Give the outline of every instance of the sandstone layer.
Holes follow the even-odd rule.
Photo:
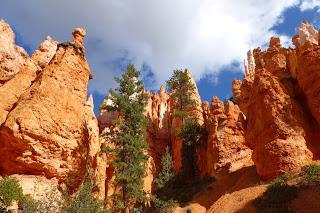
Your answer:
[[[15,45],[15,36],[13,31],[9,25],[4,20],[0,19],[0,86],[9,80],[17,73],[18,73],[21,67],[29,57],[25,50],[19,46]]]
[[[68,181],[75,186],[80,183],[85,173],[89,157],[93,157],[100,147],[98,126],[94,116],[86,103],[87,91],[87,86],[91,73],[84,55],[83,39],[85,31],[77,28],[74,32],[74,41],[58,44],[49,37],[42,43],[40,47],[11,80],[7,82],[1,87],[0,95],[7,93],[9,98],[1,102],[1,119],[2,125],[0,131],[0,171],[1,175],[19,174],[42,175],[48,178],[56,177],[59,182],[67,183]]]
[[[255,66],[253,71],[246,72],[244,80],[241,82],[238,80],[233,82],[233,94],[241,109],[246,116],[245,138],[246,142],[253,150],[253,160],[261,177],[266,179],[273,178],[285,172],[290,172],[299,171],[303,165],[309,164],[312,160],[319,157],[319,150],[316,144],[319,137],[319,126],[315,120],[319,121],[317,115],[318,111],[319,97],[317,86],[318,85],[316,76],[320,68],[316,63],[319,63],[318,42],[318,34],[307,22],[303,22],[298,30],[298,34],[292,39],[297,48],[281,48],[280,39],[274,37],[270,39],[270,44],[268,50],[262,51],[259,47],[253,51],[254,61]],[[305,100],[308,100],[307,105]]]
[[[206,112],[206,118],[205,122],[208,133],[208,137],[205,149],[205,155],[199,155],[198,159],[202,160],[206,155],[206,167],[205,171],[201,171],[202,175],[215,176],[215,177],[229,174],[244,167],[252,164],[251,157],[252,150],[246,145],[244,134],[245,120],[244,116],[237,105],[230,101],[227,101],[226,104],[222,103],[217,97],[213,97],[210,106]]]

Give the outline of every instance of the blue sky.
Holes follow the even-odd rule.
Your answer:
[[[116,86],[113,77],[120,75],[128,63],[134,63],[142,72],[146,88],[155,91],[168,79],[173,69],[188,68],[194,76],[202,99],[210,102],[212,96],[217,96],[222,100],[231,97],[231,84],[233,79],[241,79],[243,75],[243,61],[247,50],[260,46],[265,47],[270,37],[275,35],[280,37],[285,46],[289,44],[292,36],[302,20],[306,19],[318,29],[320,25],[320,0],[268,0],[227,0],[223,1],[213,0],[165,0],[161,1],[139,0],[94,0],[88,1],[82,0],[54,1],[32,0],[27,1],[12,0],[2,2],[0,9],[0,17],[9,23],[13,28],[16,34],[16,42],[27,50],[30,55],[48,34],[58,41],[70,40],[72,29],[79,26],[87,28],[86,47],[86,53],[94,78],[89,85],[89,92],[94,94],[96,113],[103,98],[111,87]]]

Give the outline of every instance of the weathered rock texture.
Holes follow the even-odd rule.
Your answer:
[[[256,165],[259,175],[266,179],[275,177],[284,172],[290,172],[299,171],[302,166],[311,162],[313,158],[317,158],[320,154],[316,144],[319,137],[319,108],[320,100],[318,82],[317,74],[320,70],[319,64],[320,60],[320,55],[318,41],[318,32],[313,29],[308,23],[303,22],[298,30],[298,35],[293,38],[293,42],[296,46],[296,49],[288,48],[282,48],[280,44],[280,39],[276,38],[271,38],[269,47],[266,51],[262,51],[258,48],[253,51],[255,68],[253,76],[246,73],[243,81],[233,81],[233,88],[234,97],[239,104],[240,108],[246,116],[245,138],[247,143],[253,150],[253,160]],[[304,103],[306,98],[309,104]]]
[[[53,57],[56,52],[57,46],[59,42],[58,42],[54,40],[49,36],[47,36],[45,40],[45,41],[42,42],[38,50],[37,50],[32,54],[32,58],[34,62],[42,68],[43,68],[48,65],[48,64]]]
[[[62,193],[59,189],[59,183],[57,179],[56,178],[48,179],[42,176],[26,175],[13,175],[10,177],[13,177],[17,179],[22,188],[25,195],[29,195],[33,197],[37,202],[38,200],[39,209],[48,211],[49,212],[61,212],[64,200],[64,198]]]
[[[24,49],[16,45],[15,44],[15,36],[13,31],[11,28],[4,20],[0,19],[0,86],[12,78],[19,71],[21,67],[29,56],[28,55]]]
[[[208,133],[207,143],[205,147],[205,153],[198,156],[200,163],[202,158],[206,159],[206,169],[201,171],[202,176],[208,175],[211,176],[218,176],[225,175],[252,164],[251,157],[252,150],[245,144],[244,130],[245,124],[245,119],[243,114],[237,105],[230,101],[227,101],[225,105],[216,97],[213,97],[212,102],[205,112],[206,116],[205,122]]]
[[[100,134],[112,130],[114,121],[120,115],[116,112],[101,111],[98,121],[93,112],[93,104],[92,95],[87,99],[87,87],[91,74],[84,52],[83,40],[86,33],[81,27],[74,30],[72,42],[59,43],[48,36],[30,58],[23,49],[14,44],[14,33],[8,24],[1,20],[0,25],[0,176],[13,175],[18,178],[26,192],[34,190],[33,196],[41,200],[50,185],[56,190],[60,186],[68,185],[74,193],[87,171],[91,171],[98,186],[94,193],[101,199],[110,196],[115,192],[112,183],[114,176],[110,154],[100,152],[102,148],[113,146],[109,141],[100,138]],[[292,38],[295,48],[282,48],[279,38],[272,37],[268,48],[264,51],[258,48],[248,52],[245,64],[245,75],[243,80],[234,80],[232,87],[234,103],[230,101],[223,103],[215,96],[210,104],[202,103],[197,89],[191,98],[196,102],[196,106],[188,109],[194,116],[199,124],[207,130],[196,145],[197,164],[201,176],[223,176],[252,164],[251,158],[256,166],[258,174],[265,179],[273,178],[285,172],[299,171],[302,166],[320,157],[320,59],[319,32],[312,28],[307,22],[303,22],[298,30],[297,35]],[[182,169],[182,150],[183,142],[177,134],[182,125],[181,118],[173,116],[178,107],[175,99],[161,87],[159,93],[153,93],[146,91],[148,98],[145,114],[149,121],[146,139],[149,145],[147,152],[149,156],[147,175],[144,181],[144,191],[152,195],[154,180],[160,168],[161,158],[167,146],[171,150],[174,171],[177,175]],[[107,97],[103,104],[112,104]]]
[[[12,109],[15,105],[22,94],[26,92],[27,88],[28,90],[32,84],[37,76],[42,70],[49,62],[52,58],[55,53],[57,46],[57,42],[48,36],[45,41],[41,44],[39,50],[35,51],[31,58],[26,58],[22,66],[20,66],[17,74],[10,76],[11,80],[5,83],[0,89],[0,99],[2,100],[0,103],[0,126],[4,122],[8,114]],[[0,68],[0,71],[4,71],[5,69]],[[9,63],[15,63],[14,61],[8,62]]]
[[[83,39],[86,31],[78,28],[73,32],[74,38],[73,42],[58,43],[49,37],[41,44],[39,49],[30,58],[26,56],[23,60],[16,50],[22,50],[14,45],[12,29],[2,21],[0,29],[8,34],[5,38],[1,32],[0,41],[5,43],[1,47],[0,55],[9,54],[13,55],[0,61],[1,72],[7,73],[11,80],[5,82],[0,89],[0,126],[0,175],[25,174],[48,178],[57,178],[58,182],[68,184],[74,189],[80,182],[87,171],[87,165],[90,169],[100,148],[98,123],[93,113],[92,97],[86,103],[88,81],[91,77],[90,69],[84,55]]]
[[[210,106],[202,104],[197,88],[193,97],[197,105],[187,110],[194,115],[198,123],[204,127],[207,131],[196,146],[197,163],[201,176],[219,176],[228,174],[248,165],[252,165],[251,156],[252,152],[245,143],[244,133],[245,119],[238,106],[230,102],[225,105],[215,97]],[[173,116],[177,107],[175,101],[171,95],[165,91],[164,87],[161,87],[159,93],[153,93],[146,91],[148,98],[145,114],[149,121],[147,132],[147,141],[149,145],[148,153],[149,157],[147,176],[145,179],[145,191],[153,193],[153,182],[160,168],[161,158],[164,153],[167,145],[171,150],[174,171],[177,175],[181,171],[182,163],[182,146],[183,142],[178,135],[179,128],[181,128],[182,122],[178,117]],[[109,112],[102,110],[98,119],[99,120],[100,132],[109,131],[112,126],[112,121],[118,117],[117,112]],[[107,180],[106,184],[112,192],[113,188],[108,182],[112,179],[109,174]],[[108,97],[104,100],[103,105],[108,105],[113,104]],[[111,195],[108,191],[104,193]],[[196,86],[194,81],[192,77],[193,84]],[[104,165],[105,170],[108,165]],[[112,170],[107,169],[108,173]]]
[[[146,108],[146,116],[149,121],[147,132],[148,132],[147,139],[149,145],[149,149],[154,159],[157,163],[155,164],[159,165],[161,157],[165,150],[166,146],[171,147],[170,140],[171,142],[170,128],[172,120],[172,115],[170,111],[170,99],[169,101],[170,96],[165,91],[163,87],[160,88],[160,93],[152,93],[148,92],[148,100]]]

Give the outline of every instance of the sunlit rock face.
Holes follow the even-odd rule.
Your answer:
[[[4,20],[0,19],[0,86],[2,85],[9,80],[17,73],[18,73],[20,69],[29,57],[25,50],[21,47],[15,45],[15,36],[13,31],[9,25]]]
[[[48,65],[48,64],[55,54],[57,49],[57,46],[59,42],[55,41],[54,39],[49,36],[47,36],[45,40],[41,43],[39,49],[35,51],[32,55],[32,58],[35,63],[42,68],[43,68]]]
[[[5,121],[8,114],[12,109],[15,105],[22,94],[26,92],[26,90],[30,88],[38,74],[41,73],[42,69],[47,66],[50,61],[55,54],[58,42],[53,40],[51,37],[47,37],[45,41],[41,43],[39,49],[34,52],[31,58],[26,58],[22,65],[18,67],[16,71],[10,77],[10,81],[6,81],[0,88],[0,100],[1,98],[0,107],[0,125]],[[5,62],[1,62],[0,66],[4,66],[8,63],[18,64],[17,63],[15,58],[9,59]],[[0,72],[7,70],[0,67]]]
[[[112,195],[115,189],[112,182],[115,177],[111,153],[100,152],[102,148],[114,146],[111,142],[100,135],[110,131],[114,126],[113,122],[119,117],[119,113],[102,110],[97,120],[93,112],[93,98],[87,94],[88,81],[92,76],[86,59],[83,43],[86,33],[83,28],[74,29],[72,42],[59,43],[50,37],[46,38],[30,58],[25,51],[14,43],[14,33],[8,24],[1,20],[0,25],[0,175],[17,177],[25,192],[40,200],[44,198],[48,190],[54,190],[60,198],[59,187],[69,187],[72,193],[77,191],[78,187],[86,173],[91,173],[98,187],[94,191],[94,195],[102,199]],[[194,80],[188,72],[196,89],[191,97],[197,105],[186,110],[195,117],[196,122],[206,130],[196,144],[196,161],[201,177],[207,176],[222,177],[254,163],[260,178],[271,179],[283,173],[299,171],[301,167],[320,157],[320,107],[320,58],[319,33],[308,22],[303,22],[292,39],[295,48],[282,48],[279,38],[272,37],[266,50],[256,49],[248,51],[245,62],[244,80],[235,80],[232,85],[233,99],[224,103],[214,96],[211,103],[202,102]],[[171,149],[174,174],[179,174],[182,169],[183,158],[188,156],[183,156],[183,142],[178,133],[183,124],[182,119],[173,115],[179,106],[173,96],[162,87],[158,92],[144,91],[148,97],[145,109],[145,115],[148,120],[146,140],[150,148],[146,152],[149,157],[144,184],[144,191],[150,195],[154,192],[154,181],[160,169],[161,159],[167,146]],[[112,105],[111,97],[104,99],[104,105]]]
[[[87,86],[91,73],[84,55],[83,38],[85,30],[77,28],[74,32],[74,41],[60,44],[48,38],[42,43],[39,49],[33,54],[32,58],[27,60],[14,77],[0,88],[0,95],[6,92],[10,98],[0,104],[3,109],[0,133],[0,171],[2,175],[21,174],[43,175],[47,178],[57,178],[59,183],[66,182],[67,178],[74,177],[73,185],[77,186],[86,172],[86,168],[89,158],[94,156],[99,148],[99,135],[97,123],[91,111],[90,101],[86,103],[87,91]]]
[[[319,148],[316,144],[319,138],[319,108],[320,100],[317,74],[320,70],[319,63],[319,57],[318,32],[311,27],[307,22],[303,22],[298,30],[298,34],[292,38],[296,48],[285,48],[281,47],[279,38],[270,38],[270,44],[268,49],[264,51],[258,48],[253,51],[255,65],[254,76],[249,78],[246,74],[243,82],[237,81],[233,81],[233,94],[241,109],[246,116],[245,138],[247,143],[253,150],[253,160],[256,165],[259,175],[266,179],[275,177],[285,172],[290,172],[299,171],[303,165],[307,164],[319,157]]]
[[[202,154],[198,156],[199,161],[203,161],[202,165],[206,164],[206,169],[201,171],[202,176],[208,175],[209,176],[218,177],[223,176],[247,166],[252,165],[251,155],[252,153],[251,149],[246,144],[244,135],[245,119],[243,114],[237,105],[230,101],[227,101],[224,105],[217,97],[213,97],[210,106],[208,106],[206,113],[206,118],[205,122],[208,133],[208,138],[205,147],[205,158]]]
[[[215,97],[210,106],[202,103],[197,88],[194,95],[191,98],[195,101],[196,105],[188,109],[189,113],[192,113],[199,125],[206,129],[206,133],[201,138],[196,145],[197,164],[201,177],[208,176],[212,176],[216,177],[223,176],[247,166],[252,165],[251,155],[253,151],[246,145],[244,135],[245,121],[245,117],[237,105],[229,101],[225,105]],[[161,162],[161,158],[164,153],[167,146],[171,148],[171,152],[173,160],[173,167],[175,174],[180,174],[182,167],[182,160],[183,156],[182,151],[183,142],[178,135],[179,130],[182,126],[182,121],[179,117],[175,117],[174,113],[177,108],[177,104],[171,94],[166,92],[163,86],[158,92],[154,93],[146,91],[148,98],[145,110],[145,115],[149,122],[147,129],[147,140],[149,147],[148,151],[149,159],[147,176],[145,179],[145,189],[148,193],[153,190],[152,184],[160,168]],[[110,112],[102,110],[98,119],[99,120],[100,132],[111,131],[107,129],[112,128],[112,122],[120,116],[115,112]],[[104,106],[112,104],[108,95],[103,103]],[[195,83],[192,77],[192,82]]]
[[[295,38],[299,42],[295,42],[296,48],[294,55],[295,60],[293,61],[295,69],[296,78],[307,99],[308,105],[314,118],[320,123],[320,110],[319,106],[320,102],[320,96],[319,92],[320,86],[320,72],[319,74],[320,66],[320,47],[318,43],[318,38],[319,33],[312,28],[308,23],[302,23]]]

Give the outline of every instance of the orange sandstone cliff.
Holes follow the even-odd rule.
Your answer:
[[[298,34],[293,37],[293,42],[296,48],[282,48],[278,38],[271,38],[269,48],[263,52],[259,47],[248,54],[248,64],[252,66],[246,66],[245,78],[242,82],[237,80],[233,82],[233,89],[234,97],[237,101],[240,108],[246,117],[245,138],[246,142],[253,150],[253,160],[257,168],[258,174],[263,178],[268,179],[273,178],[285,172],[294,171],[299,171],[302,166],[308,164],[314,159],[318,159],[320,147],[316,144],[319,138],[319,124],[316,105],[319,94],[317,89],[317,65],[320,61],[319,55],[318,34],[308,23],[303,22],[298,30]]]
[[[264,191],[265,185],[254,187],[249,184],[259,184],[259,180],[269,180],[287,172],[299,172],[302,166],[320,158],[320,92],[320,35],[308,22],[303,22],[292,40],[295,47],[283,48],[278,38],[271,38],[269,46],[265,51],[258,48],[248,52],[243,80],[236,80],[232,82],[233,100],[224,103],[214,96],[211,103],[201,102],[197,88],[192,97],[197,106],[187,109],[195,116],[197,121],[207,132],[196,144],[197,165],[201,177],[210,176],[218,180],[213,189],[209,189],[195,198],[199,212],[207,210],[211,212],[235,212],[237,207],[230,203],[230,199],[244,194],[252,199]],[[97,119],[93,112],[93,98],[87,94],[88,82],[92,77],[85,55],[83,40],[86,34],[84,29],[78,28],[73,31],[73,41],[60,43],[48,36],[37,50],[30,56],[14,42],[14,33],[8,24],[0,19],[0,176],[14,176],[18,178],[25,192],[38,199],[44,199],[48,191],[56,191],[57,196],[61,197],[60,188],[69,188],[71,193],[76,192],[85,175],[90,172],[94,175],[97,187],[94,192],[99,198],[104,199],[113,193],[112,179],[114,175],[111,163],[112,156],[101,152],[102,148],[111,146],[108,140],[104,139],[99,135],[112,129],[112,121],[118,118],[118,112],[101,111]],[[154,193],[154,181],[160,168],[160,160],[167,146],[172,152],[174,173],[180,173],[182,165],[182,141],[177,134],[182,124],[180,118],[173,116],[177,108],[174,98],[161,87],[159,91],[154,93],[146,91],[148,98],[145,115],[148,120],[147,135],[149,161],[146,177],[144,181],[144,190],[149,194]],[[237,194],[223,195],[233,189]],[[102,104],[112,104],[107,97]],[[239,201],[245,206],[246,199]]]
[[[93,103],[92,98],[87,101],[87,88],[88,82],[91,77],[91,72],[85,57],[85,51],[83,45],[83,38],[87,32],[80,28],[75,29],[72,42],[59,43],[48,36],[30,58],[22,48],[15,45],[13,31],[2,19],[0,25],[0,39],[1,43],[0,52],[0,75],[4,76],[0,90],[0,176],[6,176],[11,175],[18,176],[25,192],[32,192],[37,194],[46,192],[43,186],[52,187],[56,190],[60,187],[67,187],[72,191],[76,190],[87,172],[88,168],[92,166],[100,146],[98,123],[93,113]],[[31,186],[40,187],[37,191]]]

